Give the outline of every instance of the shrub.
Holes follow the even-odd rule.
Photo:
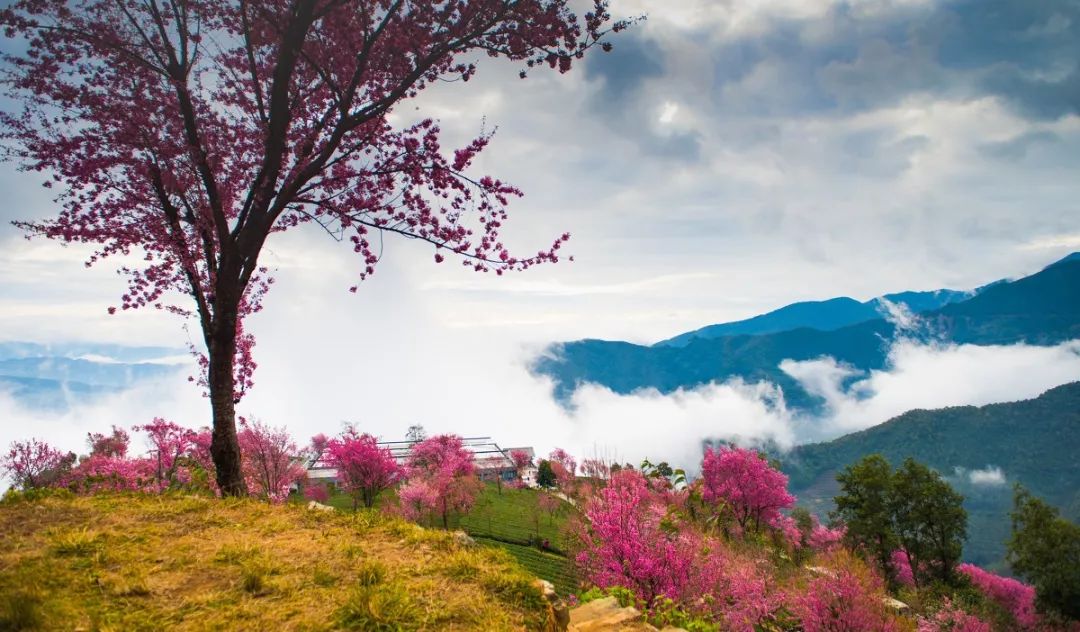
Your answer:
[[[367,632],[393,632],[415,630],[421,628],[420,610],[404,588],[396,583],[373,586],[362,586],[355,590],[335,613],[336,622],[343,629]]]

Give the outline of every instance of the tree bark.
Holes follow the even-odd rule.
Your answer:
[[[212,330],[207,337],[208,359],[208,378],[213,420],[213,426],[210,450],[215,468],[217,483],[223,496],[245,496],[247,491],[241,470],[241,455],[237,435],[235,415],[235,381],[234,366],[236,350],[236,329],[239,307],[239,293],[221,291],[220,287],[215,302],[215,320]]]

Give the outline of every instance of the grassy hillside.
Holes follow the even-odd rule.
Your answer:
[[[577,582],[572,563],[562,552],[566,549],[563,539],[563,530],[571,507],[565,503],[560,511],[549,513],[538,506],[540,491],[532,489],[513,489],[505,487],[500,492],[494,484],[487,484],[477,499],[472,512],[453,521],[452,528],[461,528],[483,545],[504,549],[520,562],[523,567],[538,577],[552,582],[560,595],[567,595],[577,591]],[[343,511],[352,512],[352,498],[344,494],[336,494],[330,498],[329,504]],[[380,498],[380,505],[390,505],[394,502],[392,492],[386,492]],[[542,550],[535,545],[537,539],[548,542],[548,550]]]
[[[880,453],[896,465],[909,456],[942,472],[965,497],[969,516],[969,539],[964,556],[977,563],[999,568],[1009,527],[1007,514],[1011,506],[1011,484],[1017,481],[1048,501],[1062,508],[1065,515],[1074,520],[1080,519],[1080,467],[1076,466],[1080,443],[1080,382],[1051,389],[1036,399],[1011,403],[910,411],[883,424],[824,443],[801,446],[781,458],[792,488],[802,501],[820,511],[827,510],[836,489],[833,480],[835,473],[867,454]],[[1001,469],[1006,481],[999,485],[974,485],[962,473],[993,466]]]
[[[352,514],[312,511],[296,506],[272,506],[252,500],[216,500],[203,497],[110,495],[6,500],[0,508],[0,629],[200,630],[209,629],[254,630],[404,629],[477,630],[537,629],[547,621],[547,607],[533,580],[507,553],[488,547],[459,545],[450,534],[425,529],[371,512]]]

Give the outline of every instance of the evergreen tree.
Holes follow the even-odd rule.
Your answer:
[[[953,582],[955,569],[960,560],[966,533],[967,514],[962,505],[964,499],[937,472],[909,457],[894,474],[889,503],[892,519],[893,530],[908,557],[916,584],[936,580],[948,584]]]
[[[845,539],[848,546],[876,562],[890,582],[894,580],[894,570],[891,563],[892,552],[897,548],[897,539],[893,527],[890,506],[893,484],[892,468],[881,454],[870,454],[847,468],[836,477],[841,487],[841,494],[835,498],[836,509],[831,516],[847,525]]]
[[[557,478],[549,460],[539,460],[537,478],[537,483],[540,487],[547,488],[555,487],[557,480]]]
[[[1060,517],[1057,508],[1049,505],[1017,484],[1014,495],[1014,508],[1011,513],[1012,534],[1008,544],[1008,559],[1013,571],[1035,586],[1037,607],[1041,610],[1055,612],[1071,619],[1080,619],[1080,527]]]

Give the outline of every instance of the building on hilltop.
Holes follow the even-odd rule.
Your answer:
[[[498,479],[508,483],[519,479],[519,474],[510,456],[513,451],[523,451],[534,458],[534,451],[532,447],[510,448],[502,448],[490,437],[468,437],[462,439],[464,447],[473,453],[476,472],[481,481],[494,482]],[[313,483],[337,483],[337,473],[321,456],[308,465],[308,480]],[[403,465],[407,462],[413,445],[418,441],[379,441],[379,446],[389,449],[396,461]],[[520,473],[521,481],[528,487],[536,487],[536,467],[530,466]]]

